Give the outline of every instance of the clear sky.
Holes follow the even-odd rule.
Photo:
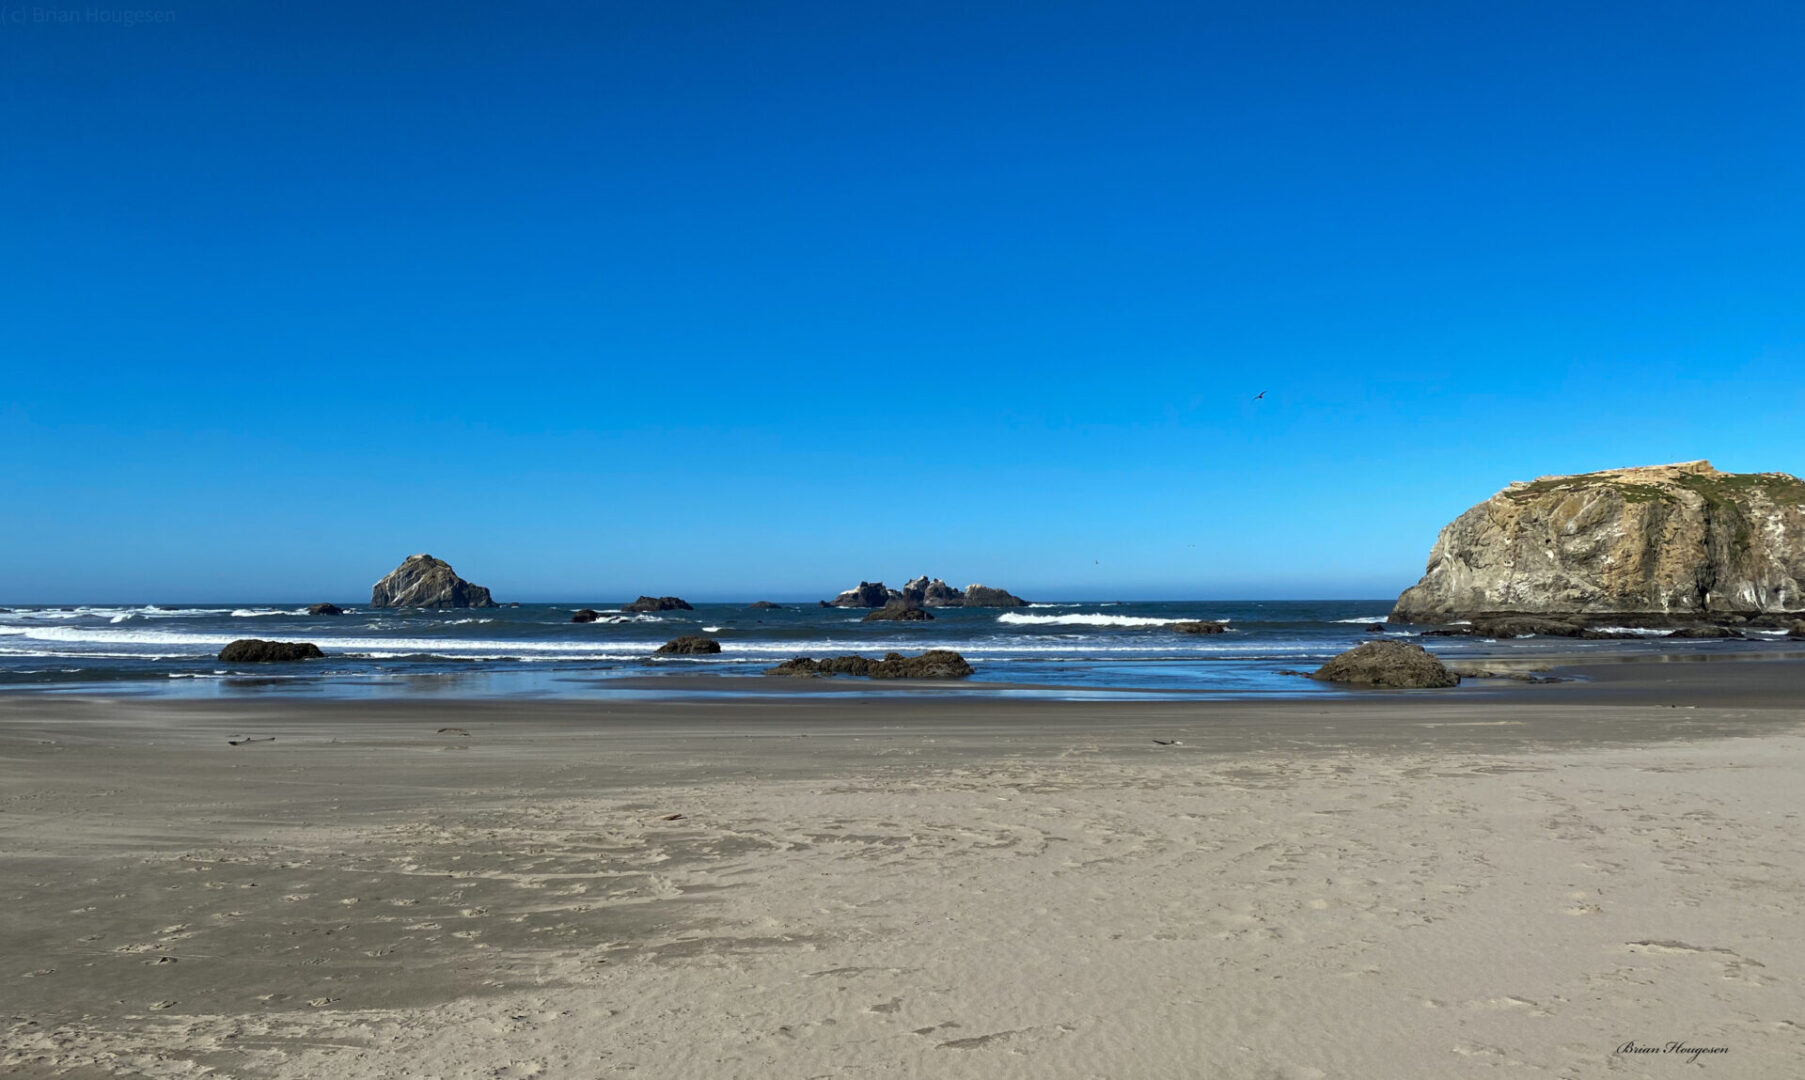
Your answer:
[[[1793,3],[906,3],[364,4],[37,0],[0,9],[0,602],[358,599],[406,554],[428,550],[505,599],[818,598],[867,578],[981,580],[1041,598],[1384,597],[1415,581],[1438,527],[1514,478],[1709,456],[1721,469],[1805,471],[1805,5]]]

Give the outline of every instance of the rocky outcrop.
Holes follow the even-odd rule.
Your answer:
[[[654,651],[658,655],[678,655],[719,654],[723,649],[718,641],[707,637],[696,635],[684,635],[669,641]]]
[[[802,656],[765,670],[764,674],[776,676],[815,677],[842,674],[883,679],[906,678],[951,679],[968,677],[975,671],[958,653],[948,650],[930,650],[913,658],[892,652],[877,662],[861,656],[851,655],[818,660]]]
[[[315,644],[303,642],[285,642],[256,639],[240,639],[227,644],[218,655],[219,661],[241,663],[284,662],[323,658],[325,654]]]
[[[1418,645],[1393,641],[1367,641],[1331,659],[1309,677],[1320,680],[1389,689],[1444,688],[1459,685],[1460,677],[1447,669],[1439,659]]]
[[[1028,602],[1002,589],[975,583],[966,586],[962,593],[964,607],[1019,607],[1028,606]]]
[[[901,594],[884,586],[882,582],[861,582],[857,587],[841,592],[827,605],[837,607],[864,608],[878,608],[887,605],[893,596],[899,598]]]
[[[922,607],[1010,607],[1027,606],[1027,602],[1004,590],[977,584],[970,585],[962,590],[949,586],[944,580],[924,575],[907,581],[901,590],[889,589],[880,582],[861,582],[857,588],[844,591],[831,602],[823,601],[823,606],[878,608],[900,601]]]
[[[860,621],[931,621],[936,617],[921,607],[905,602],[899,601],[891,603],[864,616]]]
[[[782,605],[767,601],[760,600],[748,605],[749,608],[755,610],[780,610]]]
[[[678,597],[651,597],[642,595],[635,601],[624,606],[623,611],[643,613],[677,610],[693,610],[692,605]]]
[[[1177,622],[1170,624],[1171,629],[1180,633],[1208,635],[1225,633],[1227,629],[1225,624],[1213,621],[1197,621],[1193,620]]]
[[[312,616],[337,616],[343,614],[343,609],[337,605],[328,602],[310,605],[307,609],[307,613]]]
[[[1399,596],[1391,621],[1440,622],[1481,614],[1567,615],[1595,624],[1603,620],[1634,625],[1666,625],[1805,610],[1805,482],[1784,473],[1736,474],[1719,472],[1703,461],[1682,464],[1620,469],[1516,483],[1459,516],[1439,533],[1422,580]]]
[[[592,623],[598,620],[600,616],[597,610],[584,608],[586,609],[580,609],[573,613],[571,620],[574,623]]]
[[[496,606],[487,588],[475,585],[457,576],[449,564],[426,554],[412,555],[373,587],[371,606],[385,608],[487,608]]]

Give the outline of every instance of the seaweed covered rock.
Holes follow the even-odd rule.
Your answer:
[[[1189,620],[1171,623],[1169,628],[1179,633],[1209,635],[1226,633],[1227,628],[1224,622]]]
[[[655,654],[665,655],[719,654],[723,649],[717,640],[698,635],[684,635],[667,642],[655,650]]]
[[[645,613],[675,610],[693,610],[693,606],[679,597],[653,597],[641,595],[636,601],[624,606],[623,610],[630,612]]]
[[[1437,657],[1415,644],[1393,641],[1367,641],[1331,659],[1310,676],[1314,679],[1380,688],[1403,689],[1454,687],[1460,683],[1460,677],[1449,671]]]
[[[767,676],[816,677],[842,674],[881,679],[917,678],[922,679],[955,679],[970,676],[975,670],[959,654],[950,650],[929,650],[912,658],[892,651],[876,661],[857,655],[850,655],[817,660],[806,657],[795,658],[765,670]]]
[[[372,607],[461,608],[469,607],[484,608],[496,606],[487,588],[475,585],[457,576],[448,563],[426,554],[410,556],[393,571],[373,586],[371,603]]]
[[[227,644],[217,656],[220,661],[238,663],[286,662],[323,658],[325,654],[314,643],[273,641],[258,639],[240,639]]]

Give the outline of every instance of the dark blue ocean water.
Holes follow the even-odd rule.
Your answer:
[[[736,680],[790,657],[953,649],[978,669],[970,685],[1008,683],[1082,696],[1110,691],[1213,695],[1246,692],[1299,695],[1336,692],[1324,685],[1280,673],[1284,669],[1308,669],[1369,636],[1365,625],[1385,619],[1390,599],[1360,601],[1193,601],[1044,603],[1017,609],[936,609],[931,623],[862,622],[863,611],[798,604],[770,612],[735,604],[698,604],[695,610],[636,615],[594,603],[441,611],[367,609],[348,606],[343,616],[316,618],[289,606],[219,604],[0,609],[0,691],[71,691],[194,696],[268,695],[341,696],[594,696],[627,692],[621,677],[636,677],[634,694],[646,693],[643,676],[717,675],[722,693],[754,688]],[[1761,642],[1638,642],[1523,639],[1506,642],[1431,636],[1420,641],[1448,660],[1643,651],[1760,649]],[[225,665],[214,658],[223,644],[244,637],[315,642],[328,658],[296,664]],[[723,643],[719,656],[653,657],[661,643],[682,634],[705,634]],[[1169,625],[1178,620],[1224,620],[1226,634],[1201,636],[1177,633]],[[604,611],[601,620],[583,625],[569,621],[580,605]],[[839,678],[834,689],[854,693],[875,689],[867,680]],[[1418,640],[1421,628],[1387,626],[1387,636]]]

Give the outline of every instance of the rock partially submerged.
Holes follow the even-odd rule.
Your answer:
[[[343,614],[343,609],[337,605],[327,602],[310,605],[307,609],[307,613],[311,616],[337,616]]]
[[[658,655],[679,655],[718,654],[723,649],[717,640],[698,635],[684,635],[671,640],[654,651]]]
[[[930,621],[936,617],[921,607],[904,602],[896,602],[870,612],[859,621]]]
[[[677,610],[693,610],[692,605],[680,598],[671,596],[661,597],[653,597],[641,595],[635,602],[624,606],[623,610],[631,612],[644,613]]]
[[[1189,620],[1170,624],[1171,629],[1180,633],[1209,635],[1226,633],[1227,625],[1222,622]]]
[[[1459,685],[1460,677],[1449,671],[1437,657],[1415,644],[1393,641],[1367,641],[1331,659],[1310,676],[1319,680],[1390,689],[1442,688]]]
[[[882,582],[861,582],[856,588],[843,591],[830,602],[825,602],[828,606],[860,608],[880,608],[891,602],[892,595],[900,600],[901,594],[894,590],[887,589]]]
[[[457,576],[449,564],[426,554],[412,555],[373,587],[371,606],[386,608],[406,607],[423,608],[487,608],[496,606],[487,588],[475,585]]]
[[[958,653],[948,650],[929,650],[913,658],[895,652],[887,653],[883,659],[875,661],[858,655],[850,655],[817,660],[806,657],[799,657],[765,670],[765,675],[801,677],[818,677],[842,674],[882,679],[911,678],[934,679],[955,679],[970,676],[975,671]]]
[[[1027,601],[1002,589],[975,583],[966,586],[963,592],[963,606],[972,607],[1016,607],[1029,606]]]
[[[286,662],[323,658],[325,654],[314,643],[273,641],[258,639],[240,639],[227,644],[217,656],[220,661],[238,663]]]
[[[571,620],[574,623],[592,623],[598,620],[600,616],[597,610],[584,608],[586,609],[580,609],[573,613]]]
[[[1515,483],[1456,518],[1437,537],[1423,578],[1399,597],[1391,621],[1435,623],[1480,615],[1580,616],[1593,625],[1682,625],[1736,615],[1786,614],[1805,610],[1805,481],[1783,473],[1738,474],[1718,472],[1706,460],[1670,465],[1619,469]]]
[[[747,606],[751,609],[758,610],[779,610],[783,606],[769,601],[759,600]]]
[[[1702,624],[1678,628],[1664,636],[1671,638],[1690,639],[1745,639],[1743,634],[1727,627],[1711,624]]]

